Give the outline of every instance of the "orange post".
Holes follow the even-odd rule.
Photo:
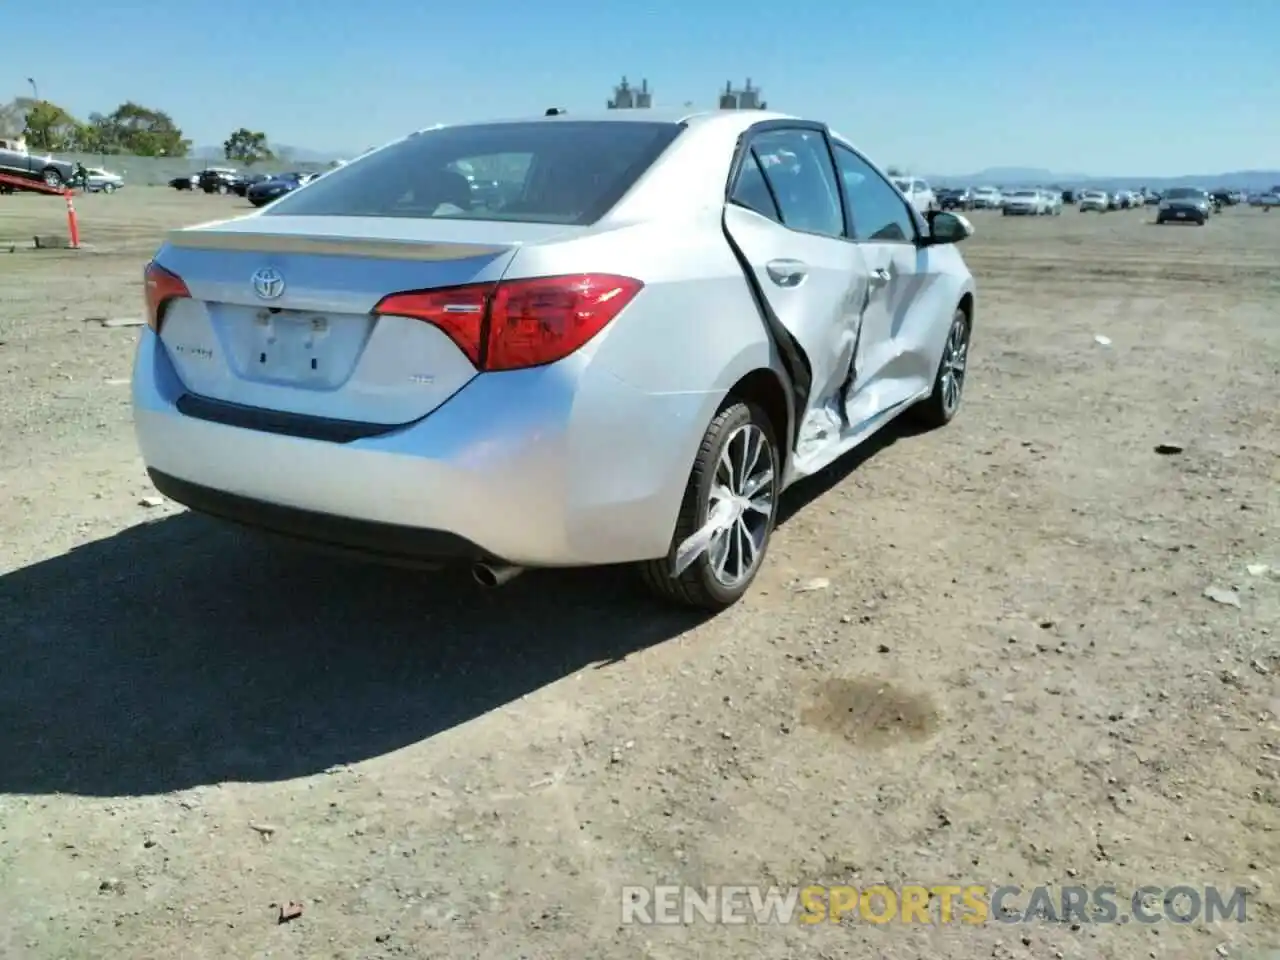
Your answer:
[[[79,238],[78,222],[73,201],[73,191],[67,189],[64,194],[66,202],[70,248],[75,249],[80,247]]]

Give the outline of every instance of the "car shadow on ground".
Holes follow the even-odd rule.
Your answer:
[[[385,754],[469,720],[593,663],[604,665],[685,631],[701,620],[697,614],[655,605],[635,588],[628,570],[530,572],[498,589],[485,592],[462,573],[420,573],[336,559],[256,537],[189,513],[134,527],[0,578],[0,793],[107,796],[151,794],[224,781],[279,781]]]
[[[395,751],[485,713],[587,666],[606,666],[694,627],[706,616],[653,603],[625,568],[529,572],[497,590],[484,591],[463,572],[422,573],[338,559],[256,536],[187,512],[137,526],[0,577],[0,793],[111,796],[154,794],[226,781],[271,782],[303,776]],[[783,523],[904,433],[892,426],[833,466],[789,490],[779,508]]]

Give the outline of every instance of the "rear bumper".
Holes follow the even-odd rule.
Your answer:
[[[299,541],[348,553],[395,562],[416,563],[498,560],[475,544],[449,532],[353,519],[273,504],[185,481],[150,468],[148,473],[156,489],[165,496],[200,513]]]
[[[136,436],[145,463],[160,491],[200,512],[307,540],[402,559],[493,559],[529,566],[570,566],[627,562],[666,554],[695,449],[719,399],[712,393],[646,394],[574,357],[545,368],[479,376],[425,419],[371,436],[303,437],[181,411],[193,409],[186,391],[156,335],[144,329],[136,357],[132,388]]]

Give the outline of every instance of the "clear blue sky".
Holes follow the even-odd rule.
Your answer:
[[[990,166],[1039,166],[1063,173],[1152,176],[1280,167],[1280,1],[1224,0],[1212,4],[1170,0],[914,0],[904,3],[821,0],[651,0],[636,3],[578,0],[490,0],[452,4],[429,0],[224,0],[213,3],[145,0],[105,5],[99,0],[11,1],[0,29],[0,101],[31,93],[25,78],[36,78],[41,95],[82,117],[130,99],[166,110],[197,145],[218,144],[237,126],[261,129],[275,142],[350,153],[431,123],[538,113],[551,104],[578,111],[602,108],[618,78],[649,79],[657,105],[709,105],[727,80],[760,84],[771,107],[826,120],[881,161],[926,172],[962,174]]]

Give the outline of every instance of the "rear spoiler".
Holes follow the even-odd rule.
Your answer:
[[[496,255],[510,251],[514,245],[479,244],[382,239],[345,236],[302,235],[253,232],[236,232],[195,227],[175,230],[168,233],[167,242],[173,247],[214,251],[253,252],[275,254],[304,254],[357,257],[391,260],[426,261],[446,261]]]

